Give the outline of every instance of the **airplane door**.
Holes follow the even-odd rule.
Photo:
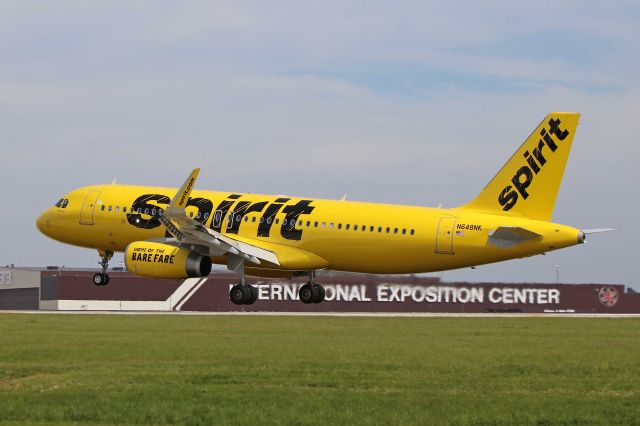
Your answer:
[[[454,226],[457,219],[456,217],[442,217],[439,222],[436,240],[436,253],[445,254],[454,254],[453,243]]]
[[[83,203],[80,214],[80,224],[87,225],[93,225],[94,223],[93,217],[95,205],[101,191],[91,191],[87,193],[87,194]]]

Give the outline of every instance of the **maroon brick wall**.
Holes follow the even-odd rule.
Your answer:
[[[625,293],[624,285],[583,284],[543,284],[529,283],[517,284],[495,283],[444,283],[433,277],[399,276],[384,276],[353,274],[333,274],[320,276],[317,281],[325,286],[328,300],[320,304],[305,305],[297,300],[297,289],[305,283],[304,279],[285,280],[275,279],[249,279],[248,282],[258,287],[260,297],[255,304],[247,306],[235,306],[228,299],[228,289],[239,280],[234,274],[214,273],[180,306],[182,311],[200,311],[347,312],[425,312],[448,313],[516,312],[533,313],[557,312],[594,313],[640,313],[640,294]],[[93,272],[47,271],[43,273],[41,300],[96,300],[165,301],[183,284],[183,280],[159,280],[136,277],[126,273],[111,273],[110,283],[106,286],[94,286],[91,281]]]

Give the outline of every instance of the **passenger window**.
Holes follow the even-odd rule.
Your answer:
[[[124,205],[122,212],[125,213],[126,213],[127,209],[126,205],[125,207]]]
[[[272,220],[272,219],[270,216],[267,220],[267,224],[271,224]],[[261,217],[260,223],[262,223],[262,219]]]
[[[378,233],[381,233],[382,232],[382,228],[380,225],[378,228]]]
[[[205,212],[204,219],[207,220],[209,216],[209,215],[208,211],[206,214]]]
[[[318,227],[318,223],[316,220],[314,223],[314,227],[317,228]]]
[[[306,224],[307,227],[310,227],[310,221],[307,221]]]
[[[390,232],[390,228],[388,226],[386,229],[386,233],[389,233]]]
[[[279,224],[279,219],[277,218],[276,217],[275,222],[276,225]]]
[[[287,219],[285,219],[287,218],[283,219],[283,226],[286,226],[287,224]]]
[[[405,235],[406,233],[406,229],[403,228],[402,231],[402,235]]]
[[[301,220],[298,221],[298,226],[302,226],[303,225],[303,221]]]
[[[350,229],[350,224],[346,224],[346,225],[345,229],[348,230]]]
[[[373,232],[374,230],[374,226],[370,226],[370,232]]]
[[[356,224],[354,224],[353,229],[355,231],[359,230],[358,229],[358,225]]]
[[[110,206],[112,205],[108,206],[108,211],[111,212],[112,210],[112,206]]]
[[[105,209],[105,205],[102,205],[101,207],[101,211],[104,211]]]
[[[341,230],[342,228],[342,224],[340,223],[338,223],[338,230]]]
[[[147,208],[144,209],[144,214],[147,215],[149,214],[149,209]],[[110,208],[109,206],[109,210],[110,212]]]
[[[330,223],[330,229],[334,229],[334,223]]]
[[[362,229],[363,232],[366,231],[366,225],[362,225],[361,229]]]
[[[394,228],[394,234],[397,234],[398,232],[398,228]]]
[[[194,217],[194,213],[192,212],[190,212],[189,215],[190,218],[193,218]],[[155,208],[152,212],[155,217]]]
[[[156,216],[156,212],[157,212],[155,208],[152,208],[151,212],[152,216]],[[190,217],[193,217],[193,213],[190,213]]]
[[[244,218],[244,222],[248,222],[249,219],[248,216],[245,216]]]
[[[198,212],[196,216],[196,219],[200,219],[201,217],[201,212]]]
[[[411,229],[410,231],[410,235],[414,235],[414,229]]]
[[[115,212],[118,213],[119,213],[119,206],[116,206],[115,208]]]
[[[241,216],[240,214],[236,216],[236,222],[240,222],[242,218],[242,214]]]
[[[322,227],[323,229],[326,228],[326,223],[324,222],[322,222]]]
[[[255,223],[256,222],[256,218],[254,215],[252,218],[252,223]]]

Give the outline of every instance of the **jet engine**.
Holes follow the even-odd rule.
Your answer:
[[[209,275],[212,265],[211,259],[209,257],[196,252],[166,244],[153,242],[138,241],[128,245],[124,253],[125,263],[128,270],[137,275],[155,278],[170,279],[178,279],[192,277],[203,277]]]

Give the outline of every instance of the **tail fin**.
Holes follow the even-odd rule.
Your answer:
[[[545,118],[477,197],[461,208],[478,211],[522,216],[532,219],[550,221],[580,115],[579,113],[552,112]]]

